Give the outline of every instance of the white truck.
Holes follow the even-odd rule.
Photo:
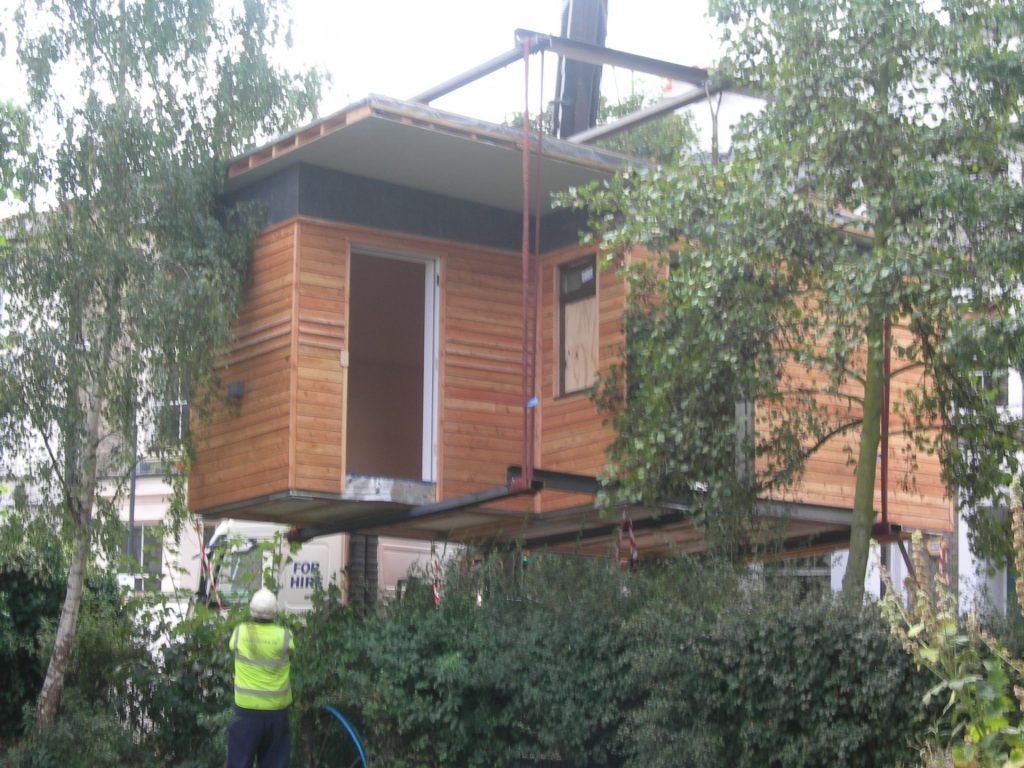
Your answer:
[[[218,525],[205,548],[205,562],[200,575],[198,597],[209,604],[218,602],[210,587],[211,579],[222,604],[234,604],[248,600],[249,595],[262,585],[263,574],[277,563],[276,577],[279,607],[286,612],[297,613],[311,609],[311,597],[317,585],[327,586],[333,583],[339,585],[344,600],[351,601],[351,581],[348,576],[352,539],[348,534],[334,534],[318,537],[299,545],[292,545],[286,540],[287,526],[270,523],[228,519]],[[431,563],[432,542],[391,538],[363,537],[376,554],[372,569],[363,569],[363,574],[376,574],[373,593],[381,599],[392,597],[410,572],[425,573]],[[433,550],[441,558],[445,554],[441,545]]]

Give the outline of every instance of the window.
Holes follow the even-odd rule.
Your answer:
[[[761,565],[761,576],[765,587],[775,590],[791,590],[792,594],[805,598],[826,596],[831,592],[831,553],[820,554],[766,562]]]
[[[996,371],[982,371],[977,374],[977,381],[979,390],[984,394],[993,398],[993,405],[1000,407],[1008,406],[1008,371],[1004,369]]]
[[[183,442],[189,430],[189,394],[187,382],[179,375],[172,374],[169,378],[163,400],[158,405],[156,411],[153,438],[157,439],[164,444],[173,444]]]
[[[160,591],[161,583],[163,559],[163,527],[159,525],[137,525],[130,531],[131,543],[131,551],[133,559],[132,568],[134,575],[134,590],[139,591]]]
[[[584,390],[592,386],[597,376],[597,327],[596,267],[594,256],[562,266],[559,272],[560,338],[560,393],[564,395]]]

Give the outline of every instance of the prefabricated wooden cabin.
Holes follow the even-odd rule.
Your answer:
[[[540,226],[539,255],[527,273],[530,293],[539,297],[523,344],[523,135],[515,130],[443,112],[422,104],[372,97],[236,159],[230,166],[229,193],[236,199],[259,200],[266,206],[266,226],[252,249],[251,278],[220,378],[233,395],[209,423],[197,423],[198,447],[189,482],[189,506],[200,515],[276,521],[303,528],[310,535],[330,530],[488,544],[522,543],[605,555],[617,537],[619,520],[602,517],[595,507],[595,482],[612,436],[588,394],[595,375],[614,362],[623,342],[621,318],[626,286],[614,273],[597,268],[594,249],[579,246],[580,221],[571,213],[551,208],[551,193],[611,176],[627,159],[574,142],[531,139],[530,168],[541,206],[527,217]],[[792,547],[808,549],[844,546],[849,529],[855,471],[841,440],[814,454],[798,491],[762,503],[760,513],[785,522]],[[889,522],[936,532],[951,530],[952,513],[935,456],[917,455],[912,468],[901,440],[889,443]],[[639,546],[646,553],[703,546],[684,510],[632,510]],[[524,388],[524,365],[530,366],[536,326],[536,363]],[[535,420],[528,438],[526,412]],[[903,389],[893,385],[894,405]]]

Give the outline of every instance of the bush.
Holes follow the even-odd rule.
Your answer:
[[[0,564],[0,721],[4,724],[2,742],[6,736],[13,737],[22,731],[24,708],[34,702],[43,682],[46,658],[39,636],[45,617],[56,617],[60,611],[65,589],[64,581],[52,571],[39,567],[42,556],[28,558],[14,557]]]
[[[396,768],[427,766],[639,766],[762,767],[793,768],[890,766],[913,756],[908,747],[920,727],[915,717],[924,684],[872,609],[856,613],[826,600],[789,600],[776,589],[744,590],[733,570],[687,560],[649,565],[627,574],[598,559],[535,554],[526,570],[518,556],[493,557],[474,568],[452,563],[438,607],[425,580],[415,583],[404,597],[359,620],[340,602],[336,587],[318,595],[311,613],[290,619],[297,636],[293,660],[293,766],[352,765],[358,760],[353,740],[323,707],[334,706],[359,731],[371,763]],[[223,765],[232,689],[228,636],[244,608],[226,618],[202,609],[176,627],[156,662],[148,653],[157,621],[137,619],[133,608],[94,595],[83,603],[83,620],[58,724],[41,738],[31,737],[8,756],[14,766],[150,765],[161,768],[212,768]]]
[[[146,750],[138,744],[114,712],[86,699],[73,689],[65,689],[59,717],[42,735],[32,734],[6,754],[4,764],[10,768],[82,768],[100,766],[132,766],[136,768],[148,768],[154,765]]]
[[[345,609],[319,609],[310,616],[293,664],[302,731],[315,737],[297,751],[304,765],[316,765],[321,754],[350,749],[346,735],[321,712],[325,703],[337,707],[361,732],[377,763],[393,766],[534,764],[542,758],[564,765],[618,765],[618,721],[627,692],[621,685],[624,645],[623,621],[633,604],[621,597],[621,583],[604,562],[571,558],[535,558],[527,575],[509,566],[515,558],[493,559],[473,573],[449,572],[441,605],[435,608],[425,583],[373,616],[357,623]]]
[[[243,608],[234,608],[226,618],[200,605],[196,607],[194,614],[174,627],[168,643],[162,650],[159,670],[153,679],[149,713],[153,726],[147,737],[147,743],[162,765],[189,768],[223,766],[226,758],[226,729],[233,700],[232,657],[228,647],[229,638],[234,626],[243,618]]]
[[[742,594],[732,571],[684,561],[625,574],[593,559],[534,555],[527,573],[495,558],[473,573],[450,572],[440,606],[435,609],[426,586],[362,622],[326,602],[311,615],[294,660],[298,717],[307,742],[296,745],[299,765],[319,765],[325,755],[355,757],[346,734],[322,712],[325,704],[336,706],[360,730],[374,762],[391,766],[494,765],[629,766],[777,766],[781,768],[887,766],[909,758],[923,682],[872,608],[854,613],[833,602],[787,600],[776,591]]]
[[[631,654],[631,682],[645,694],[643,704],[629,716],[628,730],[637,746],[629,765],[654,767],[688,765],[742,767],[814,768],[891,766],[913,757],[910,745],[924,682],[893,640],[873,607],[854,612],[830,599],[800,602],[771,591],[746,595],[714,616],[702,616],[683,606],[649,607],[640,625],[647,642]]]

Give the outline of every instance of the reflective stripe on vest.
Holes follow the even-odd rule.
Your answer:
[[[235,628],[229,644],[234,653],[235,705],[246,709],[275,710],[286,708],[292,701],[289,657],[290,634],[287,629],[273,624],[244,623]]]

